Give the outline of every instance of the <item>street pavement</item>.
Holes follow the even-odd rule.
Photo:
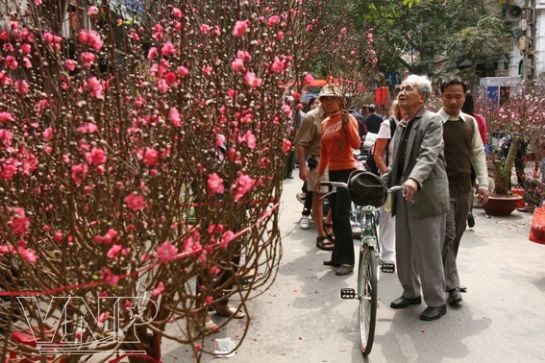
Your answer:
[[[232,358],[215,358],[210,355],[202,355],[201,362],[225,361],[231,363],[270,362],[274,363],[293,362],[482,362],[545,362],[545,246],[530,242],[528,237],[531,214],[516,212],[507,217],[487,217],[482,209],[474,209],[476,225],[464,233],[458,257],[458,264],[462,285],[467,287],[461,308],[449,308],[447,314],[438,321],[424,322],[417,318],[426,305],[415,306],[400,310],[392,310],[388,304],[402,293],[396,274],[381,273],[379,284],[379,302],[375,340],[372,352],[366,360],[362,358],[358,347],[357,300],[340,300],[340,287],[356,287],[356,273],[340,277],[335,275],[332,269],[322,265],[322,261],[329,259],[331,253],[315,248],[315,229],[301,230],[297,224],[303,206],[294,198],[302,183],[297,179],[288,179],[284,183],[280,217],[282,236],[283,254],[277,278],[271,288],[249,303],[250,325],[244,341]],[[240,341],[246,319],[242,321],[233,321],[224,329],[202,341],[205,349],[214,349],[214,338],[230,338],[236,342]],[[165,362],[191,362],[191,356],[187,348],[165,343]],[[217,323],[221,322],[221,318],[213,317]]]

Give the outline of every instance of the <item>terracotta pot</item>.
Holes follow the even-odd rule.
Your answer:
[[[483,208],[488,215],[495,216],[505,216],[510,215],[512,211],[516,208],[517,202],[521,200],[523,196],[517,195],[490,195],[487,202],[483,207]]]

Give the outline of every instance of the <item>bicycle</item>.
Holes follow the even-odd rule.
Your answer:
[[[392,273],[395,269],[394,264],[388,264],[380,262],[380,243],[378,243],[377,224],[377,208],[384,204],[387,194],[402,190],[404,186],[395,186],[388,189],[380,178],[371,173],[358,170],[350,175],[348,183],[336,182],[323,182],[322,184],[331,186],[332,190],[323,197],[336,193],[338,187],[348,189],[352,200],[355,205],[355,219],[362,232],[360,238],[357,284],[357,289],[349,288],[341,288],[341,299],[359,299],[358,315],[360,335],[360,350],[365,358],[369,355],[373,345],[376,320],[376,314],[378,298],[377,294],[379,275],[379,268],[384,272]],[[366,192],[363,188],[368,188]],[[354,190],[357,186],[358,190]]]

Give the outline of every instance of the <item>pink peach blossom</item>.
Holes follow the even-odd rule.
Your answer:
[[[14,117],[13,116],[10,112],[0,112],[0,123],[6,123],[10,121],[15,121]]]
[[[282,152],[286,154],[290,152],[292,149],[292,143],[291,141],[287,139],[283,139],[282,142]]]
[[[224,193],[224,190],[223,179],[215,172],[208,175],[208,179],[207,182],[208,188],[211,193],[222,194]]]
[[[17,236],[23,236],[27,233],[30,226],[30,221],[26,215],[25,209],[18,207],[14,207],[16,208],[12,208],[12,214],[7,224],[10,228],[12,233]]]
[[[272,27],[276,25],[280,22],[280,17],[277,15],[271,15],[267,21],[267,25],[270,27]]]
[[[247,148],[254,149],[256,146],[256,142],[257,140],[255,136],[250,129],[241,137],[241,141],[245,143],[249,147]]]
[[[226,249],[229,245],[229,244],[234,238],[235,234],[231,230],[228,230],[224,233],[223,233],[220,243],[221,248]]]
[[[182,78],[188,75],[189,74],[189,70],[184,66],[179,66],[176,71],[179,77],[183,77]]]
[[[129,208],[134,211],[136,211],[143,210],[145,206],[144,199],[145,198],[141,195],[136,193],[132,193],[126,197],[125,196],[124,201],[128,208]]]
[[[156,255],[158,259],[159,259],[161,263],[167,263],[173,260],[176,256],[178,252],[177,248],[173,245],[167,241],[165,241],[158,247]]]
[[[260,78],[256,77],[255,73],[251,72],[248,71],[244,76],[244,81],[247,86],[255,88],[260,87],[262,81]]]
[[[173,7],[172,10],[172,14],[174,17],[179,19],[183,17],[183,13],[179,8],[175,7]]]
[[[88,174],[89,169],[87,165],[87,164],[82,163],[80,164],[72,165],[71,168],[71,178],[75,185],[79,186],[87,176]]]
[[[169,111],[169,119],[171,123],[174,127],[178,128],[182,126],[182,123],[179,111],[178,110],[176,107],[171,107]]]
[[[239,201],[248,191],[252,189],[255,183],[255,180],[249,176],[245,174],[240,174],[242,175],[238,176],[235,182],[235,192],[234,199],[235,201]]]
[[[16,174],[19,163],[15,158],[10,157],[10,158],[5,159],[0,165],[0,178],[8,181],[12,179]]]
[[[277,57],[275,57],[275,59],[272,65],[271,66],[271,71],[275,72],[276,73],[283,73],[286,67],[285,62]]]
[[[87,45],[94,49],[98,51],[102,48],[103,44],[100,34],[93,30],[81,30],[79,33],[79,42],[82,44]]]
[[[232,34],[237,37],[241,37],[245,35],[248,29],[248,23],[250,23],[246,20],[240,20],[242,21],[237,21],[234,26]]]
[[[95,6],[90,6],[87,12],[88,16],[92,17],[98,15],[99,11],[97,7]]]
[[[6,56],[4,60],[6,67],[10,69],[10,70],[14,70],[18,67],[18,63],[16,59],[13,56],[9,55],[7,56]]]
[[[168,42],[164,44],[161,49],[161,55],[165,57],[167,57],[175,53],[175,50],[176,52],[174,45],[170,42]]]
[[[34,250],[25,248],[26,247],[20,246],[17,249],[17,250],[22,259],[31,264],[35,264],[37,262],[38,258]]]
[[[155,289],[154,288],[151,294],[154,297],[161,295],[164,292],[165,288],[164,283],[161,281],[160,281]]]
[[[314,81],[314,77],[310,73],[306,73],[303,80],[304,80],[304,85],[309,85]]]
[[[106,153],[102,149],[94,147],[91,151],[85,154],[85,158],[88,164],[90,164],[96,166],[106,163],[107,159]]]
[[[239,58],[235,58],[235,59],[231,64],[231,69],[235,72],[242,72],[244,69],[244,62],[243,60]]]

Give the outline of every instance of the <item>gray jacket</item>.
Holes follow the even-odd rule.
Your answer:
[[[408,138],[405,160],[399,160],[398,148],[404,127],[399,125],[394,136],[394,159],[387,172],[383,177],[389,187],[397,184],[401,184],[410,178],[417,182],[418,188],[413,197],[414,203],[408,203],[409,216],[416,218],[424,218],[447,213],[449,206],[449,192],[447,175],[445,170],[446,164],[444,157],[443,127],[441,119],[437,115],[422,108],[411,121],[412,125]],[[396,204],[403,201],[397,199],[402,197],[397,192],[394,196],[392,214],[395,215]],[[402,176],[398,175],[399,163],[403,163]]]

